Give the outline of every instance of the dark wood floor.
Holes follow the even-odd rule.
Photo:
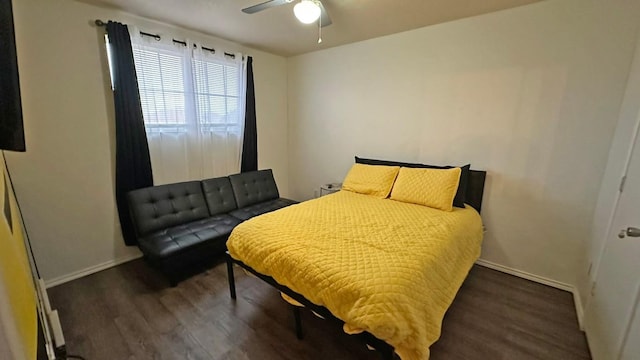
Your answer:
[[[377,359],[379,354],[367,350],[362,343],[343,333],[340,328],[303,311],[305,339],[301,341],[295,338],[292,311],[274,289],[257,279],[236,270],[238,300],[234,304],[229,298],[225,267],[222,263],[171,288],[162,277],[139,259],[105,271],[49,289],[52,306],[59,310],[69,353],[83,355],[87,360],[112,359]],[[470,360],[531,359],[590,359],[584,334],[579,331],[571,294],[475,265],[444,320],[441,339],[432,346],[431,360],[458,359]]]

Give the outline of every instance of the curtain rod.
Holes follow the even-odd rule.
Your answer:
[[[157,34],[148,33],[146,32],[140,31],[140,34],[144,36],[152,37],[158,41],[161,40],[161,36]],[[94,22],[96,26],[101,27],[106,27],[107,23],[97,18]],[[201,46],[200,45],[201,49],[214,53],[217,51],[213,48],[205,47],[206,46]],[[173,42],[176,43],[186,46],[187,45],[186,41],[176,40],[177,39],[172,39]],[[233,58],[235,58],[235,54],[224,52],[224,55]],[[197,47],[196,43],[193,47]]]
[[[180,45],[187,46],[187,42],[185,41],[174,39],[172,39],[173,43],[182,44]],[[201,47],[200,45],[201,49],[214,53],[217,51],[213,48],[210,48],[202,46]],[[233,58],[235,58],[235,54],[224,52],[224,55]],[[194,48],[198,47],[196,46],[198,45],[194,44]]]
[[[144,36],[152,37],[153,38],[157,41],[160,41],[161,39],[161,35],[149,33],[141,31],[139,33]],[[98,19],[94,22],[96,26],[101,27],[106,27],[107,23],[99,19]]]

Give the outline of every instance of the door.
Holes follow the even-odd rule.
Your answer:
[[[640,360],[640,338],[634,338],[638,332],[640,312],[638,308],[638,297],[640,293],[640,138],[636,137],[623,189],[619,200],[598,272],[585,318],[585,328],[594,360]]]
[[[640,305],[638,301],[640,298],[640,294],[637,295],[635,309],[635,313],[624,342],[623,345],[621,360],[636,360],[640,358]]]

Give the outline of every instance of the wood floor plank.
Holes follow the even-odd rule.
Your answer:
[[[163,303],[161,298],[153,294],[141,294],[134,297],[133,301],[137,309],[147,322],[153,328],[155,332],[162,334],[170,333],[180,326],[180,322],[176,317]]]
[[[362,359],[379,359],[378,353],[369,350],[358,340],[344,333],[340,327],[318,318],[303,308],[302,315],[305,339],[296,339],[291,308],[272,287],[238,269],[236,276],[238,299],[233,302],[229,297],[225,265],[221,263],[202,273],[187,279],[174,288],[168,287],[166,280],[140,259],[50,289],[51,302],[60,314],[69,352],[82,355],[93,360],[112,359],[283,359],[287,360]],[[431,347],[431,360],[590,359],[586,339],[578,327],[572,294],[475,265],[443,320],[441,339]]]
[[[234,340],[234,333],[224,326],[223,319],[216,315],[215,309],[211,309],[210,316],[206,315],[210,313],[201,310],[188,301],[186,297],[180,292],[171,292],[162,296],[161,301],[171,311],[181,324],[190,332],[198,343],[213,356],[214,355],[229,351],[233,346]],[[248,332],[243,329],[241,329],[242,333]],[[239,321],[237,325],[242,325]]]
[[[204,360],[211,359],[214,355],[210,353],[197,341],[189,330],[182,326],[179,326],[170,332],[162,336],[161,340],[166,344],[168,344],[171,354],[169,358],[173,359]]]
[[[114,320],[128,347],[133,356],[138,359],[162,359],[162,352],[158,345],[159,339],[153,332],[140,314],[132,313],[132,314],[118,317]],[[100,358],[105,358],[104,355]]]
[[[101,290],[96,287],[88,286],[88,281],[81,279],[72,283],[65,289],[59,287],[49,290],[51,296],[62,300],[58,310],[60,314],[69,314],[61,317],[61,323],[67,344],[71,343],[75,344],[74,349],[70,351],[71,354],[78,353],[85,354],[89,358],[98,358],[103,354],[110,353],[114,356],[125,359],[131,355],[125,343],[113,321],[114,317],[110,310],[105,305]],[[96,333],[102,336],[92,336]]]

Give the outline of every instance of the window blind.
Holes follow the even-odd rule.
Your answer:
[[[186,50],[182,51],[159,48],[153,48],[148,45],[135,45],[133,49],[145,125],[147,132],[186,132],[189,126],[195,126],[200,132],[233,132],[239,134],[241,118],[240,99],[241,67],[236,63],[216,58],[198,58]]]
[[[155,183],[160,184],[228,175],[240,171],[245,107],[246,73],[241,53],[231,57],[224,56],[224,52],[205,51],[188,41],[183,46],[166,41],[158,41],[132,36],[133,50],[143,114],[153,169]]]

